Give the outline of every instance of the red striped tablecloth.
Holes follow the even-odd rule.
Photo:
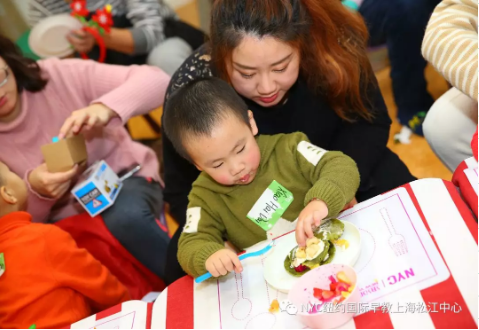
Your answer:
[[[402,301],[416,302],[421,301],[429,305],[434,312],[419,314],[369,312],[356,317],[342,328],[403,328],[407,327],[428,328],[477,328],[478,307],[477,292],[477,251],[478,225],[470,211],[463,201],[452,183],[437,179],[422,179],[404,186],[407,190],[434,242],[445,262],[451,274],[447,280],[429,288],[420,291],[406,290],[396,297]],[[194,282],[191,277],[184,277],[168,287],[160,296],[153,306],[152,328],[186,328],[207,327],[218,328],[221,324],[217,310],[208,305],[208,301],[198,301],[195,297]],[[443,303],[462,308],[459,313],[440,311],[439,303]],[[455,237],[462,242],[454,242],[450,237]]]
[[[450,273],[450,277],[443,282],[422,290],[408,288],[397,293],[391,298],[400,302],[422,303],[432,310],[428,313],[385,313],[371,311],[357,316],[341,328],[372,329],[403,328],[477,328],[478,310],[478,282],[476,276],[478,268],[477,248],[478,236],[478,226],[470,210],[464,202],[452,183],[438,179],[422,179],[403,186],[407,191],[432,239]],[[127,302],[74,324],[71,328],[113,328],[117,327],[142,329],[155,328],[171,329],[180,328],[221,328],[221,322],[217,307],[218,303],[215,291],[209,298],[195,293],[195,284],[191,277],[186,276],[177,281],[164,290],[154,304],[135,301]],[[441,310],[440,305],[454,307],[457,312]]]
[[[460,189],[461,194],[466,202],[473,211],[477,218],[478,214],[478,196],[473,186],[474,183],[477,189],[477,172],[478,168],[477,163],[473,157],[467,159],[460,164],[454,173],[452,182]],[[476,182],[472,183],[471,181],[465,173],[465,171],[469,171],[476,174]]]

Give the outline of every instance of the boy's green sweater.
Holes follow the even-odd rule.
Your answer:
[[[194,183],[190,193],[186,224],[179,241],[178,258],[181,265],[186,272],[194,277],[207,273],[205,262],[214,253],[224,248],[224,240],[228,240],[238,248],[244,249],[266,239],[268,233],[246,215],[274,179],[293,194],[294,200],[281,217],[291,222],[295,220],[306,205],[315,197],[327,203],[330,218],[336,216],[348,202],[353,199],[359,186],[359,173],[355,162],[349,157],[338,151],[326,151],[311,144],[304,133],[294,133],[257,137],[261,155],[261,161],[253,182],[247,185],[224,186],[213,180],[210,176],[203,172]]]

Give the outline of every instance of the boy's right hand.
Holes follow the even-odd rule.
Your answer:
[[[229,272],[234,271],[237,273],[242,272],[242,266],[240,261],[237,255],[232,251],[228,249],[223,249],[216,252],[209,257],[206,261],[205,266],[207,271],[211,273],[213,277],[217,277],[225,275]]]
[[[69,189],[71,185],[72,180],[78,172],[78,165],[76,165],[71,169],[65,172],[53,173],[49,172],[45,163],[43,163],[32,171],[28,176],[28,180],[33,190],[42,196],[48,198],[57,199],[63,196]]]

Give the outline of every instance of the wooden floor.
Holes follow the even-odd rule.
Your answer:
[[[388,146],[405,162],[412,174],[419,178],[434,177],[451,180],[452,174],[435,155],[430,148],[427,142],[423,137],[413,136],[409,145],[399,144],[395,144],[392,137],[400,130],[400,126],[395,119],[391,130]],[[390,114],[391,118],[396,118],[397,109],[394,100],[391,85],[391,80],[389,77],[389,68],[377,73],[378,81],[387,106]],[[436,72],[432,66],[428,66],[426,70],[426,78],[428,82],[428,89],[435,99],[447,91],[448,87],[446,81]]]

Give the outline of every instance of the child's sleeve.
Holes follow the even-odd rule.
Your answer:
[[[360,181],[360,177],[358,169],[353,159],[339,151],[327,151],[310,143],[305,134],[301,133],[295,133],[291,135],[289,143],[290,152],[292,151],[296,162],[301,173],[313,186],[307,193],[303,205],[307,205],[312,199],[316,198],[325,202],[328,207],[328,217],[334,217],[342,210],[345,205],[353,199],[359,186]]]
[[[145,114],[163,105],[166,90],[171,78],[159,68],[145,65],[135,65],[125,66],[105,64],[89,60],[75,59],[60,60],[55,58],[51,58],[40,61],[41,67],[48,75],[49,80],[54,84],[56,89],[63,91],[64,85],[68,86],[63,96],[64,100],[70,98],[81,103],[83,107],[97,103],[101,103],[114,111],[118,115],[109,122],[108,127],[115,127],[125,123],[132,117]],[[70,104],[76,104],[69,100]]]
[[[98,261],[85,249],[78,247],[72,237],[66,232],[57,227],[52,225],[50,229],[44,235],[46,249],[48,252],[46,258],[51,263],[52,275],[61,286],[73,289],[86,297],[95,313],[129,300],[131,299],[127,289],[109,271],[109,270]]]
[[[208,197],[214,198],[214,194],[201,191],[200,195],[194,187],[189,196],[189,203],[186,218],[186,222],[179,240],[178,247],[178,260],[184,271],[195,278],[207,272],[205,265],[206,261],[211,255],[220,250],[225,248],[223,237],[225,232],[225,228],[221,218],[212,211],[209,206],[216,204],[211,200],[207,204]],[[200,199],[199,195],[203,196]]]

